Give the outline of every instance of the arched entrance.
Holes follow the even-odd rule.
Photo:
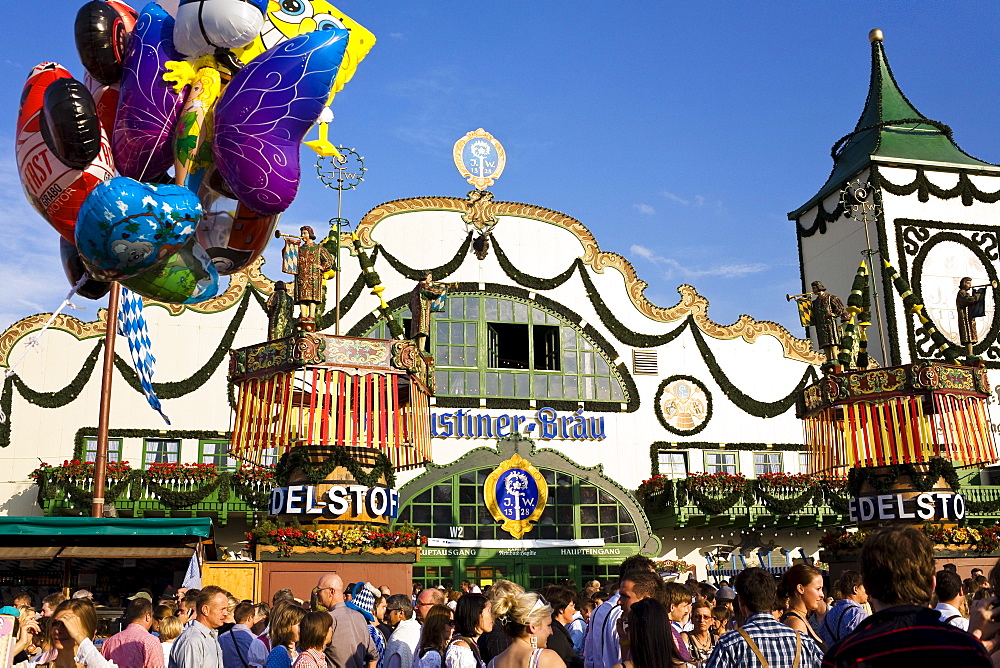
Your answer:
[[[602,474],[601,467],[582,468],[558,452],[536,448],[531,439],[511,437],[497,440],[497,448],[477,448],[447,466],[428,465],[427,470],[400,490],[401,510],[395,524],[410,523],[429,539],[414,570],[414,580],[424,586],[450,585],[456,588],[464,579],[484,586],[498,579],[510,579],[531,589],[570,578],[578,584],[589,579],[607,580],[617,576],[617,567],[624,558],[637,553],[657,555],[660,547],[640,506],[630,493]],[[491,475],[516,455],[536,473],[544,490],[544,506],[529,530],[518,540],[489,510]]]

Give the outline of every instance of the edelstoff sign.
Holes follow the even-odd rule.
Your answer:
[[[397,490],[381,486],[370,487],[359,485],[332,485],[324,492],[318,495],[316,485],[291,485],[272,489],[269,501],[270,514],[285,514],[322,515],[338,520],[392,519],[397,517],[399,509],[399,495]]]
[[[956,521],[964,519],[966,512],[966,502],[961,494],[926,492],[910,498],[905,498],[903,494],[886,494],[851,498],[848,504],[849,516],[851,522],[863,522],[887,520],[910,520],[933,521],[943,520]]]
[[[471,410],[459,409],[453,412],[431,412],[431,436],[447,438],[501,438],[515,434],[522,434],[540,440],[602,440],[606,438],[604,417],[587,415],[582,409],[572,412],[558,412],[550,407],[538,408],[534,415],[477,413]]]

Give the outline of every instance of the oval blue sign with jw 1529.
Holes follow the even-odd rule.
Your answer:
[[[480,178],[491,178],[499,166],[499,160],[497,152],[491,143],[480,137],[467,142],[462,151],[462,160],[467,170],[474,176]]]
[[[500,511],[507,520],[519,521],[528,518],[534,511],[538,504],[539,498],[539,491],[537,483],[527,471],[519,468],[513,468],[503,473],[498,479],[495,486],[495,494]]]

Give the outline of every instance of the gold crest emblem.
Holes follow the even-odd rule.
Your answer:
[[[530,531],[543,513],[547,500],[547,484],[542,475],[531,463],[515,453],[511,458],[501,462],[498,466],[486,479],[483,492],[487,508],[495,519],[503,522],[502,528],[516,539],[521,539],[524,534]]]
[[[466,180],[478,190],[483,190],[492,185],[496,179],[500,177],[504,169],[506,161],[505,152],[501,144],[488,132],[481,128],[468,133],[456,142],[453,149],[453,157],[456,167]]]

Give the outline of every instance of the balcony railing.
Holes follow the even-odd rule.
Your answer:
[[[105,492],[108,504],[113,504],[119,517],[181,517],[210,516],[224,526],[232,515],[244,516],[251,525],[256,516],[265,514],[269,491],[274,485],[270,469],[227,471],[204,465],[172,465],[154,470],[133,470],[120,464],[117,469],[110,470]],[[38,487],[38,501],[46,516],[61,515],[82,515],[90,512],[93,495],[93,464],[67,462],[61,467],[42,466],[31,474]]]
[[[766,525],[770,527],[821,527],[848,523],[848,508],[849,494],[843,487],[818,484],[810,490],[758,484],[752,480],[747,481],[742,492],[733,491],[729,494],[699,490],[688,491],[686,481],[661,481],[659,489],[640,489],[637,494],[654,530],[668,528],[721,527],[725,526],[746,527]],[[993,524],[1000,522],[1000,486],[986,486],[966,485],[958,491],[965,497],[967,509],[964,524]]]
[[[709,527],[736,526],[743,527],[765,525],[779,527],[819,527],[844,523],[847,512],[847,498],[840,492],[819,487],[812,489],[770,487],[766,491],[759,489],[750,481],[745,490],[740,494],[718,495],[700,491],[689,492],[670,480],[662,489],[638,494],[654,530],[664,528]]]

